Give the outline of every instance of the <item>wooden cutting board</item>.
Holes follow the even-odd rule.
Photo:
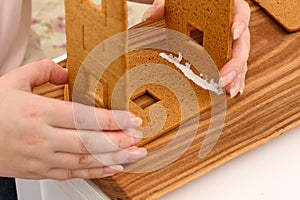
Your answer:
[[[241,155],[277,137],[291,129],[300,125],[300,32],[290,34],[286,32],[257,6],[250,2],[252,13],[250,26],[251,34],[251,49],[249,61],[249,68],[246,81],[246,89],[244,94],[234,99],[226,98],[227,104],[226,121],[221,135],[213,150],[204,158],[199,158],[199,151],[210,122],[210,110],[201,113],[201,124],[194,140],[192,144],[189,148],[178,160],[167,166],[159,170],[149,173],[136,174],[134,173],[121,173],[109,178],[93,180],[105,193],[113,199],[156,199],[173,190],[203,175],[236,157]],[[63,86],[54,86],[49,84],[36,89],[35,93],[41,94],[53,98],[63,99]],[[176,129],[150,143],[144,146],[150,151],[160,148],[167,144],[176,135]],[[139,26],[164,26],[164,21],[145,23]],[[159,162],[165,158],[159,158],[156,162]],[[179,145],[184,144],[184,139]]]

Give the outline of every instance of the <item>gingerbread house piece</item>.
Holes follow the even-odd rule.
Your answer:
[[[98,70],[96,68],[101,68],[100,63],[95,63],[94,68],[88,69],[86,67],[80,71],[86,58],[96,46],[112,36],[127,30],[127,9],[125,0],[112,1],[108,0],[102,0],[98,6],[93,0],[65,0],[65,5],[67,36],[67,50],[68,62],[67,67],[69,71],[69,94],[70,100],[77,95],[73,93],[75,84],[80,87],[75,88],[79,91],[81,87],[87,91],[81,92],[77,92],[82,96],[76,96],[76,101],[87,104],[93,104],[99,107],[111,108],[109,104],[112,91],[116,83],[119,79],[127,70],[127,59],[125,55],[118,58],[115,62],[110,65],[110,69],[105,74],[105,79],[98,77],[98,74],[93,73]],[[124,36],[116,42],[115,48],[110,48],[110,51],[125,51],[127,38]],[[125,91],[124,94],[120,94],[120,101],[126,99]],[[88,89],[96,83],[98,84],[96,92],[94,89]],[[125,109],[122,105],[119,109]],[[98,60],[102,58],[94,58]],[[87,95],[82,95],[84,93]]]
[[[233,18],[233,0],[185,0],[187,1],[179,0],[165,0],[166,12],[166,24],[169,29],[175,30],[189,36],[205,48],[214,60],[219,69],[231,58],[232,40],[231,29]]]
[[[67,45],[68,59],[70,100],[99,107],[111,109],[114,90],[116,85],[121,77],[136,66],[147,65],[151,66],[155,63],[168,66],[173,70],[178,70],[174,65],[159,56],[161,52],[155,49],[133,51],[126,53],[128,48],[127,21],[127,9],[125,0],[101,0],[101,6],[97,5],[91,0],[65,0],[67,32]],[[177,53],[180,52],[189,55],[198,54],[191,47],[195,44],[188,41],[192,38],[205,48],[211,55],[218,67],[222,66],[230,59],[231,49],[231,38],[230,29],[232,21],[233,0],[211,1],[188,1],[183,3],[179,0],[166,0],[166,26],[170,29],[183,33],[184,37],[174,34],[163,36],[168,48]],[[199,110],[189,107],[185,111],[181,104],[188,105],[200,105],[202,109],[207,109],[210,105],[210,98],[208,93],[192,82],[192,91],[188,92],[183,84],[177,86],[176,91],[185,91],[179,102],[168,88],[154,84],[146,84],[136,90],[133,94],[129,94],[127,89],[132,83],[127,79],[117,95],[118,106],[114,105],[113,109],[128,109],[142,118],[144,122],[143,127],[147,127],[148,130],[143,129],[145,138],[140,145],[142,145],[177,127],[184,121],[200,114]],[[110,55],[116,52],[124,53],[107,66],[102,62],[106,57],[99,58],[102,50]],[[159,105],[166,110],[167,118],[158,113],[155,114],[155,122],[148,113],[155,105]],[[120,35],[113,46],[105,46],[104,42],[117,34]],[[145,35],[142,41],[160,38],[164,31],[156,35]],[[143,70],[150,72],[144,76],[150,79],[159,76],[148,69]],[[173,72],[169,72],[165,74],[158,74],[172,79]],[[161,122],[165,122],[159,132],[154,132]],[[195,57],[203,63],[203,59],[199,56],[189,56]],[[199,74],[201,71],[192,66],[193,70]],[[84,68],[87,56],[89,66]],[[188,113],[185,118],[181,116],[183,112]],[[138,77],[142,83],[146,79]],[[96,48],[99,54],[92,53]],[[202,67],[212,68],[210,64]],[[105,72],[97,73],[102,68]],[[196,100],[190,97],[196,95]],[[176,78],[178,83],[183,82]],[[195,49],[200,49],[197,44]],[[104,44],[99,48],[98,44]],[[117,33],[126,33],[121,35]]]
[[[200,69],[193,64],[200,58],[203,67],[209,68],[216,67],[211,59],[199,44],[203,45],[213,58],[216,64],[221,68],[228,60],[231,53],[231,38],[230,29],[232,18],[232,0],[207,1],[203,0],[196,1],[166,0],[166,26],[175,33],[169,33],[164,29],[159,31],[151,30],[139,30],[133,34],[127,33],[127,12],[125,0],[102,0],[101,8],[90,0],[65,0],[67,32],[67,45],[70,94],[70,99],[83,103],[110,109],[127,109],[143,119],[142,131],[145,137],[139,145],[143,146],[153,141],[164,133],[176,132],[176,138],[179,134],[177,143],[181,138],[187,146],[197,131],[200,111],[210,108],[213,103],[208,92],[186,77],[183,72],[171,62],[161,57],[162,53],[166,55],[171,52],[179,55],[170,56],[176,61],[184,65],[183,68],[191,71],[200,78]],[[126,167],[129,171],[139,169],[150,171],[160,166],[152,160],[162,156],[159,151],[149,158]],[[95,180],[99,187],[110,196],[124,196],[126,192],[120,189],[122,194],[114,193],[118,186],[108,178],[100,181]],[[125,83],[119,91],[117,101],[125,103],[112,106],[113,95],[117,84],[122,77],[126,78]],[[104,55],[122,52],[124,53],[111,63],[102,61],[107,58],[97,56],[104,52]],[[167,160],[171,160],[178,155],[179,149],[176,142],[172,142],[175,153],[171,150]],[[113,46],[106,46],[106,41],[123,32]],[[152,48],[139,48],[131,50],[130,42],[140,47],[151,46]],[[158,49],[153,47],[158,43],[166,44],[166,48]],[[195,55],[197,59],[189,64],[191,55]],[[100,77],[96,71],[103,69]],[[131,93],[127,92],[133,88],[137,89]],[[135,74],[127,78],[125,74]],[[165,81],[166,85],[161,84],[161,80]],[[191,42],[191,38],[199,43]],[[201,50],[201,56],[196,49]],[[180,150],[185,150],[181,144]],[[187,57],[182,57],[180,53]],[[135,88],[135,84],[140,86]],[[220,13],[220,17],[216,17]]]

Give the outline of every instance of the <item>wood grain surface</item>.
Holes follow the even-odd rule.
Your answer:
[[[93,180],[105,193],[113,199],[156,199],[173,190],[191,181],[196,179],[236,157],[241,155],[277,137],[300,124],[300,32],[289,34],[285,31],[258,7],[250,2],[252,13],[250,26],[251,34],[251,49],[249,61],[249,68],[246,81],[246,89],[244,94],[234,99],[227,98],[226,122],[225,122],[222,133],[217,143],[211,152],[203,158],[199,158],[199,152],[210,123],[211,123],[211,115],[210,110],[204,111],[201,115],[200,125],[197,134],[188,150],[176,161],[158,170],[148,173],[121,173],[109,178],[99,179]],[[152,142],[144,146],[151,152],[164,147],[175,137],[177,130],[173,130]],[[61,99],[63,92],[62,87],[55,87],[47,85],[35,90],[38,94]],[[157,22],[147,22],[140,26],[164,26],[164,21]],[[152,164],[158,164],[169,158],[167,157],[157,157],[153,156]],[[184,137],[176,144],[179,149],[187,142]],[[172,148],[167,151],[167,156],[172,155],[178,149]],[[189,137],[190,130],[189,126],[185,126],[186,137]],[[145,166],[145,163],[141,163],[140,167]],[[130,165],[126,167],[130,170]],[[196,123],[192,121],[187,123]]]

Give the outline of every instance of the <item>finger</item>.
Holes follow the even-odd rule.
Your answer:
[[[81,153],[103,153],[108,152],[119,151],[120,149],[124,149],[137,144],[141,139],[143,137],[142,132],[132,129],[121,131],[103,132],[75,130],[61,129],[56,128],[53,132],[49,137],[54,141],[53,151],[58,152]]]
[[[62,102],[55,101],[53,100],[49,105],[48,103],[49,108],[56,108],[54,109],[47,109],[46,121],[50,126],[57,127],[74,129],[85,130],[93,130],[97,131],[102,130],[123,130],[131,128],[136,128],[142,124],[141,118],[137,117],[133,114],[126,111],[114,111],[86,106],[81,104],[61,101]]]
[[[225,88],[228,93],[230,94],[231,98],[232,98],[236,97],[240,92],[241,96],[244,92],[245,86],[245,81],[247,69],[247,65],[246,64],[243,68],[242,72],[233,80],[231,84],[230,84]]]
[[[154,20],[159,19],[163,17],[165,13],[164,2],[164,0],[155,0],[150,8],[145,12],[143,16],[142,21],[150,20]]]
[[[79,169],[83,169],[103,167],[107,166],[123,164],[134,162],[141,158],[145,157],[147,153],[146,154],[146,150],[142,148],[137,148],[136,147],[129,149],[116,152],[113,152],[101,154],[72,154],[68,153],[60,152],[55,153],[55,154],[49,162],[50,163],[57,168]]]
[[[234,0],[234,20],[232,27],[232,31],[233,39],[236,40],[242,35],[244,34],[247,29],[247,28],[249,25],[250,17],[251,13],[249,5],[246,1],[242,0]]]
[[[92,155],[100,162],[107,166],[112,165],[119,164],[123,164],[135,162],[138,160],[147,156],[147,151],[145,148],[131,147],[130,148],[116,152],[111,153],[97,154]]]
[[[105,177],[110,176],[119,172],[123,171],[123,167],[119,165],[115,166],[103,167],[96,168],[84,169],[52,169],[48,172],[48,176],[50,179],[59,180],[65,180],[77,178],[90,179],[102,178]]]
[[[50,82],[54,84],[66,84],[68,80],[68,72],[60,66],[52,61],[48,59],[43,60],[32,63],[29,64],[19,68],[11,73],[10,74],[10,75],[14,74],[14,79],[17,79],[18,81],[13,82],[12,85],[18,88],[28,90],[26,91],[31,91],[33,87],[39,86],[45,83]]]
[[[247,61],[249,56],[250,48],[250,33],[248,28],[244,35],[240,36],[242,37],[234,42],[233,46],[232,59],[227,63],[225,65],[221,70],[220,73],[220,77],[219,84],[222,88],[232,83],[240,73],[242,73],[245,68],[246,65],[247,67]]]
[[[238,76],[233,80],[231,84],[226,87],[226,91],[229,93],[231,98],[232,98],[236,97],[239,93],[241,89],[241,74],[238,75],[240,76]]]

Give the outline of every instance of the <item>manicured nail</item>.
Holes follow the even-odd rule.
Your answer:
[[[134,145],[138,143],[142,140],[142,138],[134,137],[132,137],[131,140],[131,145]]]
[[[124,169],[122,165],[116,165],[112,166],[109,166],[104,168],[105,173],[109,175],[112,175],[116,173],[124,171]]]
[[[147,156],[147,149],[143,148],[133,148],[128,150],[129,152],[129,157],[130,161],[137,161],[135,160],[139,159],[143,158]]]
[[[145,12],[142,18],[143,23],[145,21],[146,21],[151,18],[152,14],[152,11],[151,13],[149,9],[146,13]]]
[[[234,29],[233,35],[233,39],[236,40],[240,38],[242,30],[243,30],[243,26],[244,25],[240,24]]]
[[[122,165],[113,165],[115,166],[110,166],[110,168],[112,168],[117,171],[121,172],[125,170],[124,169]]]
[[[235,88],[231,88],[233,89],[230,89],[230,94],[231,98],[233,98],[237,96],[238,92]]]
[[[245,77],[241,80],[240,85],[240,94],[242,95],[244,93],[245,87]]]
[[[142,20],[143,22],[149,20],[152,16],[153,13],[156,8],[156,7],[152,5],[144,14],[142,18]]]
[[[132,118],[131,119],[131,120],[136,126],[137,127],[141,126],[143,123],[142,119],[139,117],[134,117]]]
[[[240,90],[240,91],[241,96],[244,92],[244,87],[242,86]]]
[[[234,80],[237,75],[236,71],[232,71],[230,72],[224,76],[219,79],[219,87],[224,87]]]
[[[106,167],[103,169],[105,174],[102,178],[110,177],[116,174],[117,173],[124,171],[124,169],[122,165],[113,165],[115,166],[110,166]]]
[[[224,78],[220,78],[219,81],[219,87],[225,87],[226,86]]]
[[[241,88],[240,83],[241,82],[236,82],[233,87],[233,88],[230,89],[230,94],[231,98],[233,98],[237,96],[240,91],[240,86]]]
[[[111,177],[116,174],[106,174],[101,177],[103,178]]]
[[[129,134],[127,131],[124,132],[131,136],[131,145],[134,145],[141,141],[143,137],[143,132],[137,130],[133,130],[135,131],[131,131]]]
[[[238,26],[236,29],[234,29],[233,39],[236,40],[240,37],[240,30]]]
[[[133,128],[130,128],[122,131],[125,131],[123,132],[130,136],[135,137],[143,138],[141,137],[143,137],[143,133],[140,131]]]

